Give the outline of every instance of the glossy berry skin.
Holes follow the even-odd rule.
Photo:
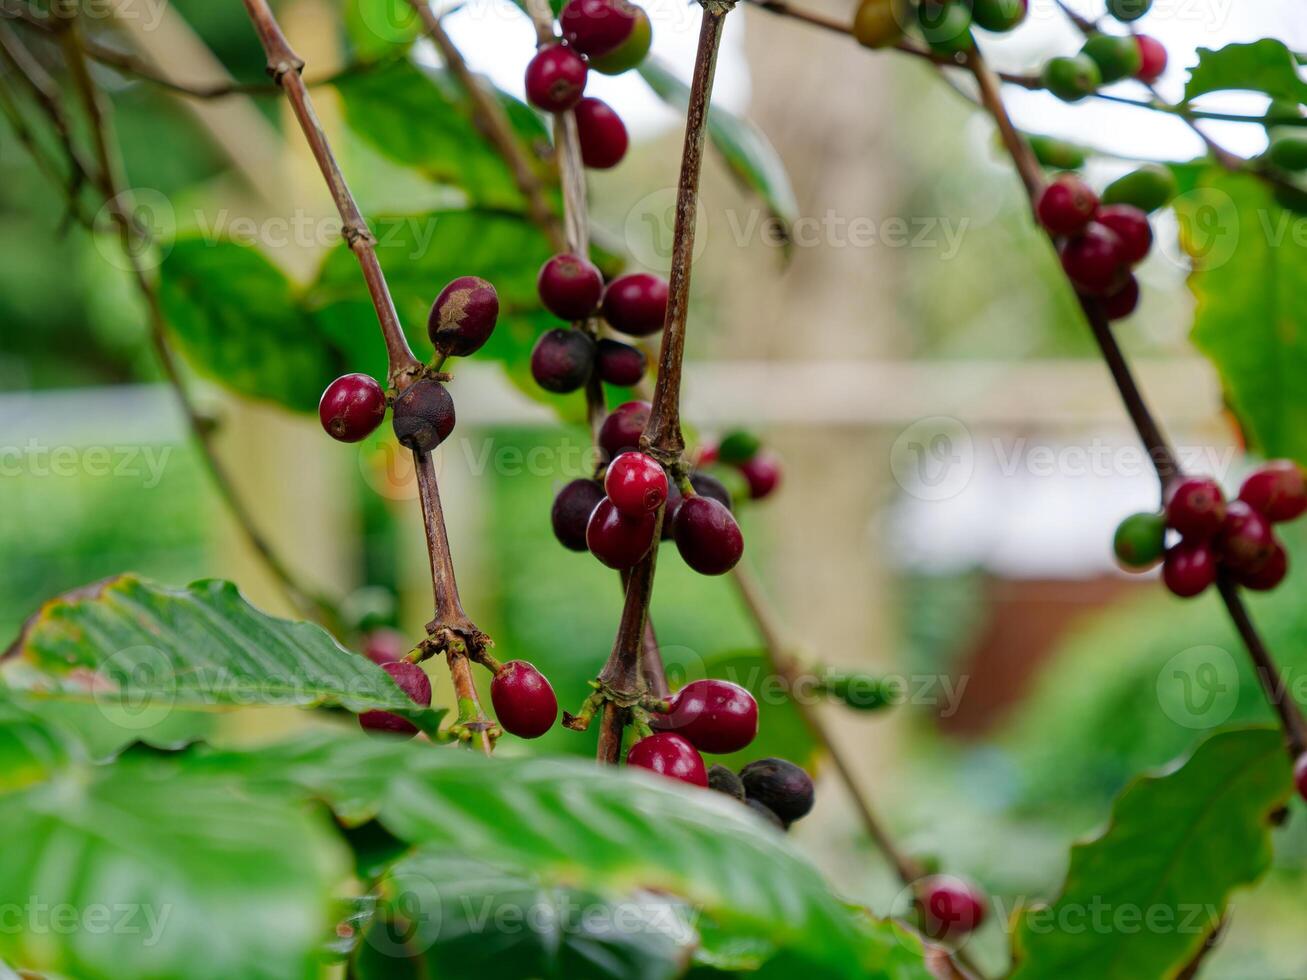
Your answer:
[[[1064,270],[1078,290],[1086,295],[1101,296],[1109,294],[1120,288],[1126,272],[1120,239],[1113,231],[1096,222],[1091,222],[1083,231],[1066,242],[1061,249],[1061,259]]]
[[[532,664],[521,660],[505,663],[495,676],[491,685],[491,700],[498,721],[504,730],[521,738],[534,739],[544,734],[554,725],[558,711],[557,699],[550,683]]]
[[[967,3],[947,2],[940,0],[920,0],[917,9],[918,26],[928,45],[935,51],[942,54],[953,54],[971,49],[974,45],[970,30],[972,23],[971,5]]]
[[[606,103],[596,98],[586,97],[578,103],[574,111],[576,119],[583,164],[590,169],[609,169],[616,166],[624,158],[629,146],[629,137],[624,123],[615,111]]]
[[[768,758],[749,763],[739,773],[745,788],[747,798],[761,803],[776,813],[786,825],[807,815],[815,803],[815,793],[812,780],[803,769],[786,760],[775,758]]]
[[[608,467],[603,485],[608,498],[621,513],[628,516],[639,517],[656,512],[667,500],[669,491],[669,481],[661,465],[651,457],[638,451],[628,451],[617,456]]]
[[[663,329],[668,299],[668,283],[660,277],[645,273],[632,273],[614,279],[608,286],[603,298],[603,316],[614,330],[632,336],[647,336],[655,334]]]
[[[1138,34],[1136,40],[1140,54],[1140,67],[1135,74],[1136,78],[1150,84],[1157,81],[1165,72],[1168,62],[1168,54],[1164,45],[1156,39],[1148,35]]]
[[[430,312],[428,322],[428,334],[437,353],[447,356],[468,356],[481,348],[492,334],[499,314],[499,301],[495,287],[485,280],[474,276],[464,276],[454,280],[445,287],[437,298]]]
[[[856,11],[851,31],[859,44],[871,48],[883,48],[895,44],[903,38],[903,25],[901,17],[899,0],[862,0]]]
[[[738,467],[748,484],[750,499],[761,500],[770,496],[780,484],[782,471],[779,459],[772,453],[762,452]]]
[[[1004,33],[1017,27],[1025,20],[1027,13],[1027,0],[972,0],[972,17],[976,26],[993,33]]]
[[[1272,522],[1277,523],[1294,520],[1307,511],[1307,479],[1302,468],[1295,462],[1288,460],[1277,460],[1265,464],[1246,479],[1239,492],[1239,499],[1245,501]]]
[[[605,420],[600,429],[598,440],[601,449],[607,459],[613,459],[625,450],[638,449],[644,429],[648,422],[651,409],[650,403],[642,401],[631,401],[618,406]]]
[[[586,531],[590,516],[605,497],[603,488],[597,481],[589,479],[577,479],[566,485],[555,498],[551,512],[552,528],[557,539],[567,549],[578,552],[587,551]]]
[[[603,291],[603,280],[599,269],[587,260],[574,255],[565,253],[554,256],[545,262],[539,273],[537,283],[540,298],[545,307],[552,313],[562,319],[575,321],[588,317],[598,308]]]
[[[607,338],[598,340],[595,362],[595,370],[602,381],[613,385],[627,387],[637,384],[644,376],[647,369],[647,360],[645,354],[637,348],[627,344]]]
[[[327,387],[320,400],[319,409],[320,422],[327,434],[338,441],[349,443],[360,441],[375,431],[384,418],[386,410],[386,397],[379,384],[370,376],[363,374],[350,374],[338,378]]]
[[[1072,103],[1080,101],[1094,93],[1102,82],[1101,73],[1096,63],[1085,55],[1078,55],[1074,57],[1056,57],[1049,60],[1045,65],[1041,74],[1041,83],[1052,94],[1063,101]]]
[[[652,27],[648,16],[642,8],[632,5],[635,12],[635,22],[630,34],[618,47],[609,53],[591,58],[590,67],[604,75],[618,75],[640,64],[648,54],[652,41]]]
[[[592,554],[608,567],[619,570],[632,568],[643,559],[653,545],[656,520],[656,515],[628,516],[619,511],[606,497],[596,506],[587,524],[586,537],[587,545]]]
[[[635,743],[627,754],[626,765],[641,768],[700,787],[708,787],[707,770],[699,753],[687,739],[675,733],[663,732],[648,736]]]
[[[1114,554],[1121,566],[1132,571],[1142,571],[1151,568],[1162,559],[1165,549],[1166,520],[1162,513],[1144,512],[1131,515],[1123,520],[1116,530],[1113,541]]]
[[[1277,542],[1270,556],[1258,571],[1248,573],[1232,572],[1236,582],[1246,588],[1256,591],[1270,591],[1279,586],[1288,573],[1288,557],[1284,547]]]
[[[383,664],[382,668],[409,698],[421,707],[429,707],[432,699],[432,691],[429,679],[423,670],[415,664],[402,660],[398,662]],[[401,716],[381,710],[370,710],[358,715],[360,725],[366,732],[402,735],[410,738],[418,733],[417,727]]]
[[[703,575],[722,575],[735,567],[743,553],[744,543],[742,534],[730,511],[719,501],[703,496],[695,496],[683,500],[677,510],[674,521],[673,534],[678,550],[688,566]]]
[[[1217,571],[1217,564],[1214,550],[1208,541],[1185,540],[1167,550],[1163,565],[1163,581],[1171,592],[1182,599],[1197,596],[1215,582]]]
[[[363,654],[370,660],[380,666],[400,661],[409,653],[413,646],[404,635],[393,629],[381,628],[369,632],[364,639]]]
[[[586,64],[579,53],[559,43],[542,47],[528,64],[525,77],[526,94],[529,102],[536,107],[547,112],[560,113],[573,108],[581,98],[585,87],[588,72]]]
[[[1141,66],[1141,55],[1139,47],[1133,37],[1102,34],[1097,34],[1086,40],[1081,52],[1094,61],[1098,67],[1104,84],[1131,77],[1136,74]]]
[[[656,729],[674,731],[688,739],[699,751],[714,754],[727,754],[742,750],[754,740],[758,731],[758,708],[754,697],[743,687],[726,681],[709,679],[692,682],[681,689],[671,700],[671,711],[665,715],[655,716],[650,722]]]
[[[957,938],[971,932],[984,922],[988,910],[983,897],[975,888],[960,879],[948,876],[931,876],[921,883],[919,893],[927,935],[935,939]]]
[[[1170,169],[1156,164],[1147,164],[1115,180],[1105,188],[1101,196],[1103,204],[1132,204],[1149,214],[1168,204],[1178,193],[1177,181]]]
[[[544,390],[560,394],[573,392],[584,386],[589,379],[594,366],[596,343],[585,331],[568,328],[557,328],[546,332],[540,337],[532,351],[530,365],[533,378]]]
[[[694,491],[701,496],[716,500],[729,510],[733,510],[734,503],[730,490],[719,480],[709,473],[695,472],[689,478]]]
[[[1099,209],[1094,219],[1116,233],[1121,242],[1123,260],[1130,265],[1138,264],[1146,257],[1151,248],[1153,241],[1152,230],[1146,212],[1129,204],[1106,205]]]
[[[1104,313],[1108,319],[1113,321],[1123,319],[1131,315],[1137,308],[1140,297],[1140,289],[1138,281],[1133,274],[1127,274],[1124,283],[1116,290],[1103,298],[1102,307]]]
[[[1297,758],[1294,767],[1294,778],[1295,786],[1300,796],[1307,801],[1307,752]]]
[[[1107,0],[1107,10],[1110,15],[1121,22],[1133,22],[1146,14],[1152,6],[1152,0]]]
[[[392,415],[392,424],[397,440],[405,447],[418,452],[431,452],[450,435],[455,425],[455,412],[453,400],[444,385],[434,380],[424,379],[414,383],[395,400]]]
[[[1168,526],[1175,530],[1188,539],[1205,540],[1211,538],[1220,531],[1226,515],[1226,504],[1220,487],[1214,480],[1204,477],[1187,477],[1171,488],[1168,494],[1166,512]]]
[[[571,47],[589,57],[599,57],[610,53],[616,49],[631,35],[636,23],[636,9],[622,0],[569,0],[560,13],[559,21],[563,36]]]
[[[1225,519],[1215,541],[1218,556],[1233,572],[1252,575],[1261,570],[1271,558],[1278,546],[1270,523],[1263,515],[1242,500],[1234,500],[1227,505]]]
[[[1036,208],[1039,221],[1047,231],[1056,236],[1067,236],[1076,234],[1084,229],[1093,218],[1099,204],[1098,197],[1088,185],[1075,175],[1063,174],[1047,185],[1041,194]]]

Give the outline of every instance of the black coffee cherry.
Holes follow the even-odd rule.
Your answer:
[[[684,562],[702,575],[721,575],[731,570],[740,561],[744,548],[744,541],[740,530],[729,509],[715,499],[697,495],[681,501],[674,519],[673,537]]]
[[[637,348],[614,340],[605,338],[598,341],[596,353],[595,368],[600,378],[606,383],[618,386],[631,386],[637,384],[644,376],[647,366],[647,360],[645,354]]]
[[[433,305],[428,318],[428,335],[437,353],[446,356],[467,356],[477,351],[486,343],[494,329],[499,312],[499,301],[495,287],[485,280],[474,276],[463,276],[454,280],[443,289]]]
[[[444,385],[434,380],[422,379],[410,386],[394,402],[392,417],[394,433],[401,445],[418,452],[430,452],[442,443],[451,433],[455,425],[455,410],[452,398]]]
[[[595,341],[584,331],[566,328],[557,328],[547,332],[540,337],[531,355],[531,369],[534,380],[545,390],[556,393],[570,393],[583,387],[589,379],[594,365],[596,349]]]
[[[715,764],[708,768],[708,784],[709,788],[717,791],[741,801],[745,800],[746,796],[743,783],[738,775],[727,767],[719,764]]]
[[[552,507],[551,520],[555,535],[562,545],[572,551],[581,552],[587,551],[586,530],[590,516],[599,502],[606,498],[604,489],[598,481],[587,479],[577,479],[566,485],[557,495]]]
[[[755,800],[769,808],[787,824],[799,819],[811,812],[814,802],[814,788],[811,778],[803,769],[786,760],[774,758],[767,758],[750,763],[741,770],[740,777],[744,785],[748,799]]]

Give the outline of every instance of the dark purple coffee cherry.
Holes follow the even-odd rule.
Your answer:
[[[547,332],[540,337],[531,355],[531,370],[534,380],[545,390],[556,393],[570,393],[583,387],[589,379],[594,365],[596,346],[590,335],[583,331],[569,328],[557,328]]]
[[[509,733],[525,739],[539,738],[552,727],[557,717],[558,705],[554,691],[546,678],[530,663],[518,660],[505,663],[495,676],[491,686],[491,699],[498,722]]]
[[[738,775],[728,767],[718,764],[714,764],[708,768],[708,787],[742,802],[745,800],[746,796],[743,784]]]
[[[414,647],[404,635],[395,630],[386,628],[378,628],[370,632],[364,637],[363,654],[374,663],[380,666],[401,661]]]
[[[397,440],[405,447],[418,452],[431,452],[450,435],[455,425],[455,412],[453,400],[444,385],[434,380],[424,379],[414,383],[395,400],[392,415],[392,423]]]
[[[607,459],[611,460],[624,451],[638,449],[651,409],[650,403],[642,401],[631,401],[618,406],[604,421],[600,430],[598,440],[601,449]]]
[[[443,356],[467,356],[477,351],[486,343],[494,329],[499,312],[499,301],[495,287],[485,280],[474,276],[464,276],[454,280],[445,287],[436,299],[428,317],[428,334],[437,353]]]
[[[648,336],[663,330],[668,300],[668,283],[660,277],[645,273],[632,273],[617,278],[609,284],[603,298],[603,315],[613,329],[631,336]]]
[[[1189,598],[1199,595],[1215,582],[1217,575],[1217,561],[1214,549],[1208,540],[1186,539],[1168,549],[1165,554],[1162,577],[1165,585],[1175,595],[1182,598]]]
[[[645,354],[637,348],[611,339],[605,338],[598,341],[596,353],[595,369],[601,380],[612,385],[627,387],[637,384],[644,377],[647,367],[647,360]]]
[[[319,417],[324,430],[335,440],[350,443],[361,441],[374,431],[385,417],[386,397],[379,384],[370,376],[363,374],[350,374],[336,379],[325,390],[319,405]]]
[[[651,725],[657,729],[674,731],[686,737],[699,751],[713,754],[728,754],[742,750],[754,740],[758,731],[758,708],[754,697],[743,687],[724,680],[707,679],[692,682],[680,690],[671,700],[671,712],[651,717]]]
[[[420,666],[407,661],[382,664],[382,668],[409,698],[421,707],[429,707],[432,699],[432,691],[429,679]],[[402,735],[410,738],[418,733],[418,728],[405,718],[383,710],[368,710],[358,716],[361,727],[367,732]]]
[[[705,575],[722,575],[734,568],[742,556],[744,545],[742,534],[731,513],[720,501],[698,495],[682,500],[674,520],[673,536],[682,557],[691,568]]]
[[[526,96],[531,104],[547,112],[560,113],[573,108],[580,99],[584,90],[588,73],[586,63],[579,53],[561,44],[552,44],[541,48],[528,64],[525,79]]]
[[[574,109],[583,164],[590,169],[611,169],[621,162],[629,148],[629,138],[627,130],[619,115],[606,103],[596,98],[587,97],[582,99]]]
[[[565,253],[554,256],[545,262],[539,273],[537,283],[540,300],[549,311],[561,319],[574,321],[587,318],[598,308],[603,291],[603,281],[601,271],[586,259]]]
[[[1133,273],[1127,273],[1123,284],[1115,291],[1103,298],[1102,303],[1102,309],[1107,318],[1112,321],[1123,319],[1131,315],[1137,307],[1140,297],[1140,289],[1138,281]]]
[[[636,25],[637,9],[624,0],[570,0],[562,9],[559,19],[563,36],[572,47],[588,57],[601,57],[614,51],[628,39]]]
[[[1283,545],[1276,541],[1272,554],[1260,568],[1252,572],[1242,572],[1232,569],[1232,575],[1241,586],[1256,591],[1270,591],[1278,587],[1287,575],[1288,569],[1288,557]]]
[[[812,780],[804,770],[790,762],[776,758],[767,758],[750,763],[739,772],[749,799],[756,800],[770,808],[787,825],[807,815],[813,807],[815,795]]]
[[[708,778],[703,760],[692,744],[681,736],[673,733],[656,733],[635,743],[629,751],[626,761],[627,765],[647,769],[665,776],[702,787],[708,787]]]
[[[711,474],[703,472],[697,472],[690,475],[690,483],[697,494],[717,501],[729,510],[733,510],[734,502],[731,493],[723,483]]]
[[[653,544],[656,521],[656,515],[651,513],[638,516],[627,515],[618,510],[606,497],[596,506],[587,524],[586,539],[587,545],[592,554],[608,567],[619,570],[631,568],[640,562],[648,553]]]
[[[578,479],[569,483],[558,493],[553,504],[551,515],[552,526],[556,537],[562,545],[572,551],[583,552],[587,550],[586,531],[590,516],[605,496],[602,485],[597,481],[589,479]]]
[[[1065,242],[1061,248],[1061,259],[1065,273],[1079,291],[1084,295],[1097,296],[1109,295],[1120,288],[1128,271],[1123,244],[1117,234],[1106,226],[1095,221],[1086,226],[1082,231]]]
[[[1095,216],[1095,220],[1113,231],[1120,238],[1123,259],[1126,264],[1132,266],[1142,262],[1151,249],[1153,242],[1153,234],[1147,214],[1137,207],[1127,204],[1116,204],[1100,206]]]
[[[1228,503],[1224,521],[1214,543],[1220,560],[1235,573],[1253,575],[1260,571],[1271,558],[1278,546],[1270,521],[1258,511],[1242,500],[1237,499]]]
[[[1221,488],[1215,480],[1207,477],[1188,477],[1171,487],[1167,493],[1166,511],[1167,525],[1187,539],[1204,540],[1212,538],[1220,531],[1226,515],[1226,504]]]
[[[783,832],[787,829],[785,822],[770,807],[755,799],[745,799],[745,806],[766,822]]]

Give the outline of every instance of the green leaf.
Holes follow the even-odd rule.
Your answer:
[[[421,33],[423,26],[408,0],[345,0],[343,19],[347,38],[356,54],[363,58],[381,57],[391,52],[396,48],[409,46]]]
[[[267,705],[292,706],[338,705],[354,712],[381,708],[400,713],[430,732],[437,726],[441,712],[417,708],[383,670],[362,656],[344,649],[319,626],[273,618],[252,607],[231,583],[215,580],[198,581],[185,589],[168,589],[127,574],[52,600],[26,622],[21,634],[0,660],[5,683],[42,699],[93,703],[108,721],[129,732],[158,724],[179,710]]]
[[[0,794],[9,792],[42,782],[69,760],[71,754],[65,741],[34,715],[6,699],[0,699]],[[0,695],[7,695],[1,687]]]
[[[1254,42],[1230,44],[1217,50],[1198,48],[1198,63],[1191,71],[1185,90],[1185,100],[1189,101],[1203,94],[1224,90],[1249,90],[1263,92],[1274,98],[1286,99],[1299,103],[1307,101],[1307,85],[1297,72],[1294,56],[1281,41],[1268,38]]]
[[[1024,911],[1014,937],[1014,956],[1019,962],[1013,980],[1158,977],[1171,976],[1194,956],[1223,917],[1233,890],[1257,881],[1271,861],[1271,814],[1284,805],[1293,787],[1281,732],[1270,729],[1245,729],[1219,733],[1203,743],[1183,765],[1168,774],[1141,779],[1125,790],[1114,805],[1111,823],[1102,836],[1074,848],[1062,893],[1051,906]]]
[[[708,134],[711,142],[722,155],[733,176],[745,187],[758,195],[770,211],[772,219],[778,222],[788,245],[791,227],[798,216],[798,205],[784,164],[776,150],[761,131],[750,122],[714,105],[709,109]],[[689,89],[664,63],[653,57],[647,57],[637,70],[658,96],[683,112],[688,105]]]
[[[1196,267],[1188,282],[1197,302],[1192,341],[1218,368],[1228,400],[1244,426],[1247,442],[1269,456],[1289,456],[1307,464],[1307,388],[1300,382],[1307,373],[1307,309],[1300,300],[1307,291],[1307,241],[1294,233],[1296,218],[1276,204],[1264,183],[1251,176],[1229,174],[1210,167],[1191,191],[1175,201],[1182,243]]]

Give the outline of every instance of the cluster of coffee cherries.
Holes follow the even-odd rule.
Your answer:
[[[921,38],[937,53],[953,55],[973,48],[972,28],[979,28],[992,33],[1005,33],[1019,26],[1027,16],[1028,0],[862,0],[855,14],[852,31],[859,43],[872,48],[882,48],[897,44],[908,33]]]
[[[737,473],[750,500],[757,501],[770,497],[779,487],[782,477],[782,466],[778,456],[765,448],[757,435],[745,430],[735,430],[725,434],[718,443],[706,445],[701,448],[697,456],[697,462],[700,467],[723,465]]]
[[[1041,82],[1049,92],[1063,101],[1077,102],[1098,91],[1099,87],[1130,78],[1149,84],[1156,82],[1166,70],[1168,59],[1166,48],[1156,38],[1135,32],[1125,35],[1116,35],[1095,31],[1085,41],[1079,53],[1073,56],[1052,58],[1045,64],[1041,74]],[[1116,20],[1128,24],[1137,20],[1150,10],[1152,0],[1108,0],[1108,11]]]
[[[1227,501],[1217,481],[1207,477],[1185,477],[1169,487],[1164,512],[1131,514],[1118,526],[1113,548],[1120,563],[1129,570],[1144,571],[1162,561],[1162,579],[1171,592],[1183,598],[1197,596],[1211,586],[1223,571],[1238,585],[1257,591],[1270,591],[1282,582],[1288,571],[1288,555],[1272,529],[1274,524],[1295,520],[1307,511],[1307,480],[1301,467],[1293,461],[1281,460],[1266,464],[1246,478],[1236,500]],[[1168,529],[1179,538],[1168,547],[1166,541]]]

